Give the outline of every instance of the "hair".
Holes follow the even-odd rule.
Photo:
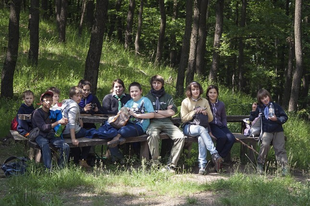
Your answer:
[[[137,86],[141,91],[142,89],[142,88],[140,84],[141,83],[136,82],[132,82],[129,86],[129,91],[130,93],[130,88],[133,86]]]
[[[262,88],[263,89],[258,90],[257,95],[257,103],[261,105],[263,105],[263,102],[262,104],[261,99],[267,96],[269,97],[270,101],[272,101],[272,98],[270,94],[266,89]]]
[[[44,98],[52,98],[54,97],[50,94],[44,94],[40,99],[41,103],[42,102]]]
[[[201,85],[197,82],[192,82],[186,87],[186,91],[185,93],[187,97],[192,97],[191,89],[192,85],[194,88],[199,88],[200,92],[199,96],[203,93],[203,89]]]
[[[58,94],[59,95],[60,94],[60,90],[58,88],[54,87],[51,87],[47,90],[53,92],[54,94]]]
[[[159,75],[156,75],[152,77],[151,76],[150,83],[152,87],[152,83],[155,81],[158,81],[162,83],[163,87],[164,85],[164,78],[163,77]]]
[[[83,88],[85,85],[89,85],[91,88],[91,84],[90,81],[88,81],[83,79],[79,81],[78,86],[79,88]]]
[[[114,90],[114,87],[115,83],[121,84],[124,89],[124,92],[126,88],[125,87],[124,82],[120,79],[115,79],[112,84],[112,87],[110,91],[112,94]]]
[[[82,91],[80,87],[74,86],[70,88],[69,92],[69,96],[70,98],[74,96],[74,95],[81,94],[82,94]]]
[[[209,100],[208,94],[211,89],[215,89],[218,95],[219,95],[219,91],[218,86],[214,85],[209,85],[206,92],[206,98]]]
[[[34,94],[31,90],[27,90],[23,92],[22,95],[22,99],[24,99],[26,95],[30,95],[34,96]]]

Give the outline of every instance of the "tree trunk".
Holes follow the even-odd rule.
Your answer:
[[[177,63],[177,57],[176,40],[176,36],[174,32],[172,32],[170,36],[170,41],[171,43],[169,48],[170,50],[170,67],[175,67]],[[178,17],[177,12],[178,14],[178,0],[173,0],[172,15],[172,20],[173,24],[175,24]]]
[[[142,25],[143,19],[142,15],[143,13],[143,0],[140,0],[140,7],[138,19],[138,24],[136,36],[135,41],[135,53],[136,55],[139,54],[139,42],[141,34]]]
[[[294,50],[294,40],[290,37],[288,38],[287,39],[289,47],[288,61],[287,72],[286,70],[285,81],[283,96],[283,100],[282,105],[286,110],[288,107],[290,97],[292,81],[293,66]]]
[[[94,23],[94,17],[95,9],[95,5],[94,0],[88,0],[86,6],[86,14],[87,28],[90,29],[91,29]]]
[[[20,14],[21,4],[21,0],[11,0],[9,4],[10,4],[9,28],[9,32],[8,37],[9,35],[8,46],[6,56],[2,71],[1,80],[1,97],[8,98],[12,98],[13,96],[13,83],[14,73],[18,56],[19,34],[19,24]]]
[[[112,15],[111,14],[110,22],[110,26],[108,36],[110,40],[112,36],[115,29],[115,26],[119,27],[120,26],[119,24],[119,20],[121,23],[121,17],[117,14],[120,10],[122,2],[121,0],[117,0],[115,6],[115,11],[116,13]],[[122,37],[119,39],[121,42]],[[120,28],[117,28],[117,32],[118,30]]]
[[[212,82],[217,82],[217,73],[219,65],[220,53],[219,49],[221,44],[220,43],[222,34],[223,26],[223,16],[224,4],[224,0],[217,0],[216,7],[216,21],[214,37],[213,50],[212,64],[211,69],[209,75],[209,81]]]
[[[48,8],[49,2],[49,0],[43,0],[41,1],[42,15],[43,20],[44,19],[48,19],[49,15],[48,14],[48,10],[49,6]]]
[[[29,27],[30,29],[30,46],[28,56],[28,60],[31,65],[36,65],[38,64],[38,60],[39,42],[39,0],[31,0],[30,15]]]
[[[302,71],[303,73],[302,64],[302,49],[301,28],[301,16],[302,0],[295,0],[295,9],[294,28],[295,48],[296,68],[294,72],[292,83],[292,86],[290,98],[288,111],[290,112],[297,111],[297,105],[299,97],[299,92],[301,81]]]
[[[97,1],[96,5],[95,20],[94,24],[92,28],[91,35],[90,44],[87,57],[86,60],[84,78],[85,79],[91,82],[92,86],[91,88],[91,92],[96,95],[98,76],[99,68],[101,55],[102,53],[103,37],[104,33],[105,21],[107,19],[108,1],[109,0],[99,0],[101,1]]]
[[[60,5],[61,3],[60,7],[59,16],[59,42],[65,42],[66,40],[66,30],[67,14],[67,8],[68,4],[67,0],[60,0]]]
[[[130,0],[128,12],[127,17],[127,25],[125,35],[125,49],[129,49],[132,42],[132,31],[133,21],[135,5],[135,0]]]
[[[193,81],[194,77],[195,69],[196,51],[198,38],[199,16],[199,10],[200,0],[194,0],[194,6],[193,11],[194,9],[193,20],[193,25],[191,30],[190,45],[189,54],[188,65],[186,73],[186,85]]]
[[[243,37],[240,37],[239,40],[239,44],[238,51],[239,49],[238,64],[238,89],[239,91],[243,91],[244,87],[243,77],[244,69],[244,46]],[[246,15],[247,0],[242,0],[242,9],[241,14],[240,27],[245,27]]]
[[[160,10],[161,18],[160,30],[157,45],[157,50],[155,60],[155,64],[159,64],[161,61],[163,50],[164,40],[165,36],[166,22],[166,13],[165,9],[164,0],[159,0],[159,6]]]
[[[81,15],[79,25],[79,36],[80,36],[82,35],[83,25],[84,18],[86,10],[87,0],[83,0],[82,5]]]
[[[193,10],[192,12],[193,6],[193,0],[187,0],[186,3],[186,17],[185,30],[182,43],[182,49],[180,61],[177,78],[176,89],[176,96],[179,97],[183,97],[184,95],[184,83],[185,71],[188,61],[189,52],[190,40],[191,30],[192,18]]]
[[[203,77],[206,74],[205,69],[205,65],[204,58],[206,50],[206,40],[207,32],[206,21],[208,17],[208,13],[207,12],[208,10],[209,0],[201,0],[200,7],[199,5],[200,13],[199,23],[198,38],[197,46],[196,65],[196,71],[198,75],[199,76]]]

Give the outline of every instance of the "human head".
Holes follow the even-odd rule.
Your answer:
[[[142,96],[142,89],[141,85],[137,82],[134,82],[129,85],[129,90],[131,98],[135,101],[138,101]]]
[[[88,96],[91,92],[91,83],[89,81],[85,80],[82,79],[78,84],[78,87],[82,89],[83,96],[84,98],[88,97]]]
[[[52,91],[53,93],[53,105],[58,103],[59,101],[60,94],[60,90],[58,88],[54,87],[50,87],[48,90],[48,91]]]
[[[199,96],[203,93],[203,89],[201,85],[197,82],[191,82],[186,88],[186,96],[190,98],[192,97],[192,88],[198,88],[200,92],[199,95]]]
[[[210,102],[210,100],[214,101],[214,100],[216,101],[218,97],[219,93],[219,90],[217,86],[215,85],[209,85],[206,92],[206,97]]]
[[[262,88],[263,89],[258,90],[257,95],[257,100],[258,104],[263,105],[264,103],[263,104],[262,99],[266,98],[264,97],[269,97],[269,101],[268,104],[271,100],[272,102],[272,98],[270,94],[266,89]]]
[[[164,85],[164,79],[163,77],[159,75],[154,75],[156,76],[151,77],[150,82],[152,88],[157,91],[161,89]]]
[[[24,102],[27,106],[31,106],[33,104],[34,98],[34,94],[31,90],[27,90],[22,93],[22,98]]]
[[[123,94],[125,90],[125,86],[123,81],[120,79],[115,79],[112,84],[112,87],[110,92],[113,93],[114,93],[119,96]]]
[[[49,91],[45,91],[47,92],[42,93],[40,97],[40,102],[44,111],[49,111],[50,108],[53,102],[53,92]]]
[[[72,99],[78,103],[81,101],[82,96],[82,92],[81,88],[77,87],[78,86],[74,86],[72,87],[71,87],[69,91],[69,95],[70,99]]]

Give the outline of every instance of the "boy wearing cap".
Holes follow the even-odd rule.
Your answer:
[[[155,75],[150,79],[151,88],[150,92],[145,96],[151,100],[153,107],[155,111],[155,117],[151,121],[146,133],[149,135],[148,139],[148,143],[153,162],[158,164],[159,152],[159,142],[160,136],[158,135],[162,132],[167,133],[169,137],[173,140],[173,144],[170,156],[166,168],[163,170],[173,172],[176,166],[183,148],[185,140],[183,133],[175,126],[171,120],[171,116],[175,115],[177,108],[174,103],[172,96],[166,93],[164,87],[164,81],[163,77],[159,75]]]
[[[51,169],[51,155],[50,144],[57,148],[59,148],[60,152],[60,156],[58,160],[58,164],[61,168],[68,159],[69,153],[70,148],[68,144],[63,141],[65,140],[58,138],[54,137],[55,133],[53,128],[59,124],[65,125],[69,122],[65,117],[53,123],[50,118],[50,109],[53,102],[53,94],[50,90],[41,95],[40,100],[42,107],[37,109],[33,112],[32,119],[33,128],[38,127],[40,131],[38,136],[35,141],[39,145],[40,149],[41,147],[44,166],[48,169]]]

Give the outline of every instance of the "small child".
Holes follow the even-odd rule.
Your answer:
[[[150,119],[154,117],[154,110],[153,106],[151,102],[148,98],[142,96],[142,89],[140,84],[136,82],[132,82],[129,87],[130,95],[132,99],[127,102],[123,107],[127,107],[131,116],[127,124],[119,129],[117,135],[112,140],[107,143],[109,147],[115,147],[119,144],[121,144],[125,142],[123,138],[127,138],[141,135],[145,133],[150,123]]]
[[[27,90],[23,92],[22,97],[24,103],[22,103],[18,111],[17,116],[17,123],[18,121],[17,129],[18,133],[26,137],[28,136],[30,131],[32,128],[32,126],[31,119],[27,120],[24,120],[20,119],[18,115],[21,114],[30,114],[35,110],[33,106],[34,98],[34,94],[31,90]]]
[[[265,89],[260,89],[257,94],[257,103],[253,103],[252,108],[250,115],[250,121],[253,121],[261,112],[262,116],[263,131],[262,140],[257,161],[257,170],[260,175],[264,172],[264,168],[265,160],[270,149],[270,145],[272,144],[274,148],[276,157],[277,163],[281,165],[282,169],[282,175],[284,176],[288,174],[288,168],[287,164],[288,164],[287,154],[285,148],[285,140],[284,131],[282,126],[288,119],[288,117],[284,111],[281,106],[273,102],[270,93]]]
[[[63,104],[59,103],[60,90],[55,87],[51,87],[46,91],[49,91],[53,93],[53,102],[50,109],[50,119],[54,120],[52,121],[57,121],[61,119],[62,119],[62,114],[61,105]],[[56,132],[61,128],[60,124],[54,127],[54,131]],[[62,132],[58,133],[61,134],[61,133]],[[61,136],[62,138],[62,135]]]

